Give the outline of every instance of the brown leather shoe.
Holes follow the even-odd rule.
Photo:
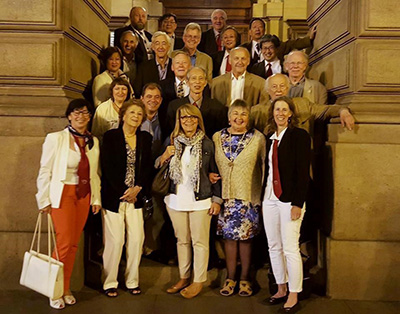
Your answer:
[[[173,294],[177,293],[183,289],[189,286],[190,282],[189,280],[181,279],[180,281],[173,285],[165,291],[169,294]]]
[[[193,298],[198,295],[201,291],[203,287],[203,284],[201,283],[193,283],[186,288],[182,290],[181,291],[180,293],[184,298],[189,299]]]

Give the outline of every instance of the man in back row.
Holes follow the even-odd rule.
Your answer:
[[[223,51],[222,38],[222,33],[226,26],[227,16],[226,12],[221,9],[217,9],[212,12],[211,17],[212,28],[202,33],[201,41],[198,48],[201,51],[211,56],[215,54],[219,51]]]

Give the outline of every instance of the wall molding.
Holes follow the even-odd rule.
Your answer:
[[[90,8],[92,12],[94,12],[105,25],[108,26],[110,22],[111,16],[108,12],[102,5],[99,1],[95,0],[83,0],[84,3]]]

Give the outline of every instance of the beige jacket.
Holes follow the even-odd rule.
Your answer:
[[[223,151],[221,141],[221,131],[214,134],[213,139],[215,147],[215,158],[220,173],[222,184],[222,197],[224,200],[229,199],[238,199],[246,201],[250,201],[253,205],[257,205],[261,204],[262,185],[264,176],[265,166],[266,144],[265,136],[256,129],[254,135],[248,144],[232,163],[228,160]]]

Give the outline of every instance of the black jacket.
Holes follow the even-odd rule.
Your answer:
[[[203,97],[200,109],[203,118],[206,134],[210,138],[212,138],[213,134],[218,131],[228,126],[227,112],[228,108],[215,99],[212,99],[204,95]],[[176,114],[177,109],[184,104],[190,103],[189,96],[183,98],[177,99],[173,101],[168,105],[167,118],[168,123],[167,130],[167,136],[171,133],[175,126],[175,122]]]
[[[127,161],[126,147],[125,140],[122,128],[108,130],[104,135],[101,153],[102,179],[101,196],[102,194],[102,207],[113,212],[118,212],[120,202],[120,198],[128,188],[125,184]],[[137,130],[137,138],[135,172],[135,185],[143,187],[138,196],[135,205],[136,208],[143,208],[143,196],[151,197],[151,189],[153,166],[152,154],[151,152],[152,136],[147,132]]]
[[[221,51],[219,51],[215,53],[212,57],[213,61],[213,78],[214,78],[220,75],[220,68],[223,61],[223,58],[225,54],[225,50]]]
[[[267,79],[266,68],[266,64],[265,60],[260,62],[259,62],[253,65],[250,70],[249,72],[253,74],[257,75],[265,79]],[[281,64],[282,70],[283,68],[283,64]]]
[[[218,46],[217,46],[215,34],[213,28],[210,29],[202,33],[201,40],[198,46],[198,50],[205,53],[210,56],[211,56],[218,52]]]
[[[202,144],[202,165],[200,171],[200,184],[199,193],[195,192],[195,196],[196,200],[201,200],[209,198],[214,196],[220,198],[221,198],[221,182],[219,179],[216,184],[211,184],[209,177],[209,173],[219,173],[215,160],[215,156],[214,145],[212,141],[208,138],[204,137]],[[172,180],[171,181],[169,193],[176,194],[176,186]],[[184,144],[183,147],[182,153],[185,148]]]
[[[142,38],[140,37],[142,36],[137,35],[139,42],[137,47],[135,50],[135,59],[137,64],[139,64],[143,61],[148,60],[147,51]],[[115,46],[119,47],[122,51],[122,48],[120,42],[121,36],[124,32],[128,30],[133,31],[136,35],[136,32],[131,25],[128,26],[116,29],[114,33],[114,46]],[[150,32],[144,31],[145,34],[147,38],[151,43],[152,36]]]
[[[297,206],[302,208],[307,197],[308,187],[310,176],[309,172],[310,170],[311,141],[309,134],[305,130],[298,128],[288,128],[285,133],[278,147],[278,165],[282,189],[282,193],[278,200],[285,202],[291,202],[293,206]],[[265,170],[266,175],[264,179],[262,200],[263,199],[267,182],[269,170],[269,151],[271,147],[271,140],[269,139],[272,134],[267,135],[266,151]]]

